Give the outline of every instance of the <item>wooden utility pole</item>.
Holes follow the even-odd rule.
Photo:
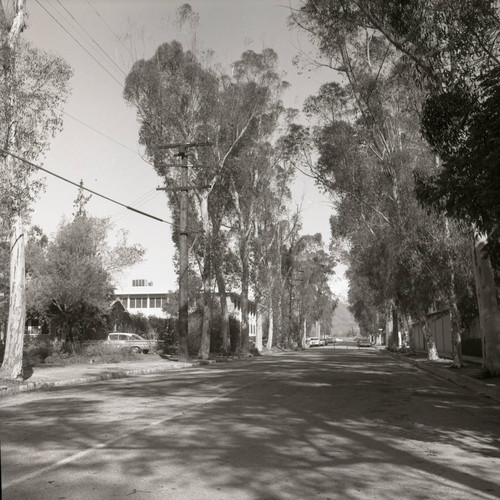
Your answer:
[[[189,304],[188,283],[188,236],[187,232],[188,212],[188,194],[186,189],[180,192],[180,217],[179,240],[179,359],[183,361],[189,359],[188,344],[188,308]],[[181,159],[182,164],[181,169],[181,187],[187,187],[188,179],[188,162],[187,151],[185,147],[179,147],[178,155]]]
[[[157,188],[157,190],[172,191],[178,191],[180,195],[179,207],[180,209],[179,232],[179,342],[178,356],[180,361],[185,361],[189,359],[188,338],[188,313],[189,305],[188,282],[188,268],[189,264],[188,245],[188,235],[197,232],[188,229],[188,190],[207,188],[207,186],[189,186],[188,165],[188,148],[206,146],[212,145],[209,143],[190,143],[188,144],[169,144],[161,146],[157,149],[178,149],[176,156],[181,157],[181,165],[172,165],[180,168],[180,186],[173,187]]]

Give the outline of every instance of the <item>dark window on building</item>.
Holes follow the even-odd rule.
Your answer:
[[[150,307],[153,308],[163,308],[166,302],[166,299],[161,297],[151,297],[150,300]]]

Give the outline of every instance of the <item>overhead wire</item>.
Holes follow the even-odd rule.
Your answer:
[[[159,195],[159,191],[155,189],[151,189],[144,194],[132,203],[130,206],[137,208],[144,205],[144,204],[149,202]],[[110,217],[110,220],[114,223],[116,223],[123,219],[127,216],[127,209],[121,209]]]
[[[111,63],[120,72],[126,77],[126,73],[115,61],[107,52],[93,37],[87,30],[73,14],[62,4],[60,0],[55,0],[64,10],[71,18],[83,31],[87,36],[98,48]]]
[[[7,150],[0,148],[0,153],[6,154],[22,162],[31,166],[36,169],[44,172],[61,180],[86,191],[96,196],[123,207],[126,209],[160,222],[168,224],[177,229],[183,229],[191,233],[197,233],[200,231],[187,228],[182,228],[178,225],[170,221],[165,220],[146,212],[141,211],[91,189],[49,170]]]
[[[120,142],[108,135],[92,126],[88,124],[76,117],[62,110],[62,113],[72,119],[88,128],[104,137],[109,140],[135,154],[142,160],[149,165],[154,166],[151,162],[147,161],[139,152]]]
[[[38,5],[68,34],[96,63],[121,87],[124,88],[124,84],[119,80],[109,71],[107,67],[102,64],[78,39],[64,26],[61,23],[39,0],[35,0]]]
[[[122,87],[123,85],[74,35],[45,7],[41,4],[39,0],[35,0],[39,5],[98,65]],[[180,229],[180,227],[169,221],[164,220],[157,217],[124,204],[99,193],[82,186],[84,190],[124,207],[123,209],[112,216],[111,218],[122,219],[127,210],[130,210],[140,214],[171,225]],[[102,47],[90,34],[85,28],[65,6],[58,0],[57,2],[89,38],[121,73],[126,76],[125,72],[116,63]],[[142,157],[139,152],[123,144],[92,126],[62,110],[63,114],[83,125],[140,157],[146,163],[154,167],[154,165]],[[14,154],[1,149],[0,150],[38,169],[76,186],[80,188],[80,185]],[[154,198],[158,193],[154,190],[148,192],[133,203],[134,205],[139,206]],[[112,32],[115,37],[119,40],[118,36],[106,22],[94,6],[87,0],[87,2],[106,27]],[[52,5],[51,6],[70,27],[71,25],[61,12]],[[130,53],[127,47],[122,43],[126,50]],[[84,39],[80,31],[79,35]],[[195,233],[198,231],[189,231]]]
[[[94,5],[88,0],[87,1],[87,3],[99,18],[102,22],[111,32],[114,36],[121,44],[127,51],[130,55],[132,57],[132,53],[130,49],[124,44],[120,38],[107,22],[105,20],[102,15],[98,12]]]

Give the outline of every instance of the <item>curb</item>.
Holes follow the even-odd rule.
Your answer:
[[[402,362],[413,365],[419,369],[430,373],[440,378],[448,380],[462,387],[465,387],[475,392],[500,402],[500,388],[494,384],[490,384],[467,376],[440,368],[432,365],[428,365],[411,358],[407,358],[391,352],[381,350],[380,352]]]
[[[202,360],[164,365],[158,365],[150,368],[132,369],[125,370],[119,367],[113,368],[106,373],[86,376],[71,379],[51,381],[28,382],[20,384],[18,387],[10,387],[0,392],[0,397],[13,395],[23,392],[29,392],[39,390],[45,390],[55,388],[82,385],[107,380],[125,378],[141,375],[160,373],[194,367],[219,363],[226,361],[223,359],[218,359],[214,360]]]

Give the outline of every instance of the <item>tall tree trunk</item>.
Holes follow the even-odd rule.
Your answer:
[[[435,361],[439,360],[439,356],[435,342],[431,332],[430,331],[428,321],[426,316],[422,315],[420,319],[420,325],[421,325],[426,342],[428,355],[428,361]]]
[[[256,303],[256,330],[255,347],[257,351],[261,352],[263,348],[263,334],[262,315],[259,311],[258,305]]]
[[[6,345],[3,362],[0,372],[1,377],[9,379],[17,379],[22,378],[22,367],[24,335],[26,316],[25,265],[25,239],[21,205],[20,200],[16,200],[18,204],[12,217],[10,247],[10,285],[9,314],[6,339]],[[3,97],[8,100],[12,110],[16,110],[17,102],[13,80],[15,65],[14,53],[20,34],[25,25],[25,0],[16,0],[15,13],[8,33],[1,33],[2,52],[7,59],[4,69],[4,78],[7,83],[8,93]],[[9,124],[10,128],[7,142],[4,146],[9,150],[15,150],[17,139],[17,130],[15,121]],[[13,173],[16,166],[13,159],[10,157],[5,159],[10,178],[14,179]],[[3,5],[0,5],[2,19],[6,19]],[[5,31],[5,25],[0,28]]]
[[[248,310],[249,277],[250,277],[248,248],[246,242],[243,242],[240,248],[240,256],[242,265],[241,286],[241,325],[240,348],[241,354],[246,355],[249,351],[249,333]]]
[[[283,311],[283,306],[282,295],[283,294],[279,293],[277,299],[276,323],[276,331],[277,335],[276,344],[283,345],[283,316],[284,312]]]
[[[451,327],[452,341],[454,350],[453,355],[453,366],[460,369],[463,365],[462,352],[462,318],[458,306],[455,288],[455,265],[449,253],[448,254],[448,264],[451,275],[450,278],[449,293],[448,291],[451,319]],[[448,241],[450,241],[451,237],[448,219],[445,219],[445,230]]]
[[[222,344],[222,350],[224,354],[229,354],[231,351],[230,338],[229,315],[229,310],[227,304],[227,296],[225,284],[225,280],[219,262],[214,264],[217,286],[220,299],[222,322],[221,326]]]
[[[491,374],[500,375],[500,314],[493,271],[490,260],[485,251],[485,246],[487,242],[486,236],[476,234],[473,240],[473,264],[479,313],[480,325],[483,341],[483,369]]]
[[[394,347],[398,348],[400,347],[399,330],[398,309],[394,306],[392,309],[392,338],[394,343]]]
[[[305,317],[303,321],[303,326],[302,331],[300,337],[300,347],[303,349],[305,349],[307,344],[307,321]]]
[[[462,330],[463,332],[461,317],[457,304],[456,293],[453,291],[450,298],[451,328],[452,337],[452,341],[454,349],[453,356],[453,366],[457,368],[463,367],[462,350]]]
[[[398,327],[394,328],[394,314],[395,308],[393,303],[390,300],[386,305],[385,313],[386,337],[386,344],[389,349],[396,349],[398,344],[397,328]],[[397,320],[397,312],[396,314],[396,322]]]
[[[211,306],[211,239],[209,219],[208,208],[208,194],[201,198],[200,209],[205,238],[202,278],[203,286],[203,310],[200,346],[198,357],[201,359],[208,359],[210,351],[210,334]]]
[[[9,312],[6,343],[4,358],[0,373],[1,378],[16,380],[23,378],[23,347],[26,316],[25,279],[25,238],[22,218],[19,214],[14,217],[13,230],[11,231],[10,248],[10,285]]]
[[[273,344],[274,322],[274,318],[273,301],[272,294],[270,294],[269,300],[268,315],[269,313],[268,331],[267,344],[266,346],[269,351],[272,348]]]
[[[210,256],[206,253],[204,261],[202,280],[203,284],[203,310],[202,323],[200,347],[198,355],[198,359],[208,359],[210,351],[210,333],[211,307],[210,264]]]
[[[403,320],[405,327],[405,331],[409,332],[408,333],[408,335],[409,351],[414,354],[416,350],[415,345],[414,329],[411,327],[411,318],[405,315]]]

